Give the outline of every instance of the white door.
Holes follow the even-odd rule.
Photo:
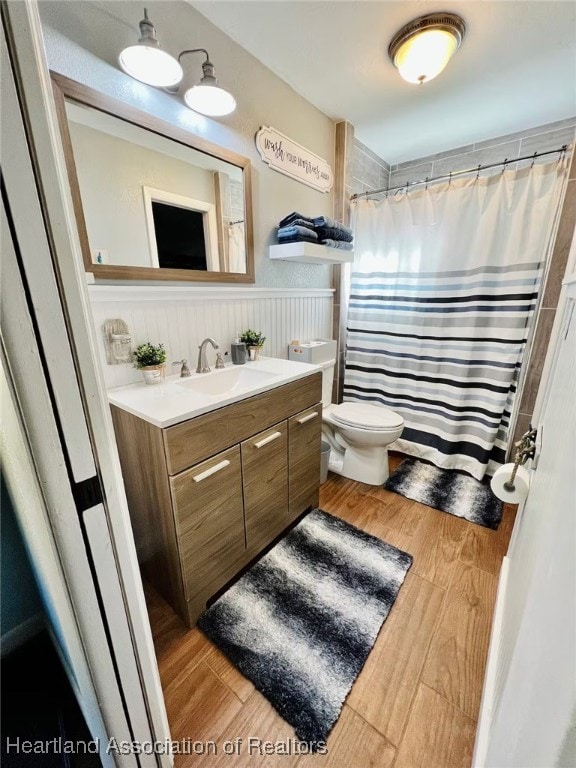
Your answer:
[[[164,747],[169,731],[126,503],[105,390],[95,363],[95,339],[90,324],[85,282],[44,52],[36,2],[7,1],[1,3],[2,208],[2,365],[34,473],[20,474],[21,485],[39,490],[43,505],[16,504],[17,517],[46,513],[45,522],[66,584],[66,595],[40,588],[55,604],[54,617],[66,616],[66,607],[72,609],[83,659],[69,657],[71,677],[87,671],[84,690],[76,687],[90,727],[100,739],[102,761],[130,768],[167,768],[173,760]],[[45,579],[39,558],[47,552],[37,548],[36,525],[22,526],[38,575]],[[127,744],[127,752],[107,751],[101,734]],[[55,630],[64,647],[76,639],[61,623]],[[15,453],[14,429],[2,444],[7,457]],[[144,754],[130,748],[134,742],[146,745]],[[148,743],[158,741],[158,750],[152,753]]]
[[[547,768],[576,765],[576,383],[576,274],[566,281],[546,365],[548,375],[543,376],[537,406],[538,449],[529,494],[516,522],[509,552],[502,570],[474,763],[477,768]]]

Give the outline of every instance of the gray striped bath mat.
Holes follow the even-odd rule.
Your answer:
[[[314,751],[325,742],[393,604],[412,562],[412,556],[316,508],[201,616],[199,626],[271,703],[280,715],[295,728],[296,736]]]
[[[463,518],[471,522],[496,530],[502,518],[503,504],[493,493],[489,484],[489,477],[484,481],[480,481],[460,471],[443,469],[429,463],[410,458],[404,461],[385,483],[385,488],[438,510]]]

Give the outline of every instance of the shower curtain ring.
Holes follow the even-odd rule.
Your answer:
[[[533,155],[532,162],[530,167],[533,168],[535,164],[536,159],[538,155],[538,153],[536,150]]]
[[[478,181],[480,174],[481,168],[481,164],[479,164],[477,168],[476,182],[477,181]]]
[[[429,177],[426,177],[425,180],[425,191],[429,190],[428,189],[428,183]]]
[[[503,167],[501,173],[502,174],[505,172],[507,164],[508,164],[508,158],[504,158],[506,159],[503,162]]]
[[[452,177],[452,171],[450,171],[449,174],[449,186],[451,185]]]

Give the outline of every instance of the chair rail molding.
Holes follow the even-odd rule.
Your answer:
[[[94,284],[88,286],[88,292],[92,303],[125,301],[141,302],[150,301],[186,301],[223,300],[227,301],[251,299],[255,300],[289,298],[332,298],[334,294],[334,288],[301,289],[277,288],[256,288],[187,286],[109,285],[100,285]]]

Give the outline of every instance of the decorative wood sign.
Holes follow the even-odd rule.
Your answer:
[[[255,138],[258,151],[263,161],[273,169],[294,179],[325,193],[329,192],[333,184],[333,173],[331,167],[326,161],[271,127],[263,126],[257,133]]]

